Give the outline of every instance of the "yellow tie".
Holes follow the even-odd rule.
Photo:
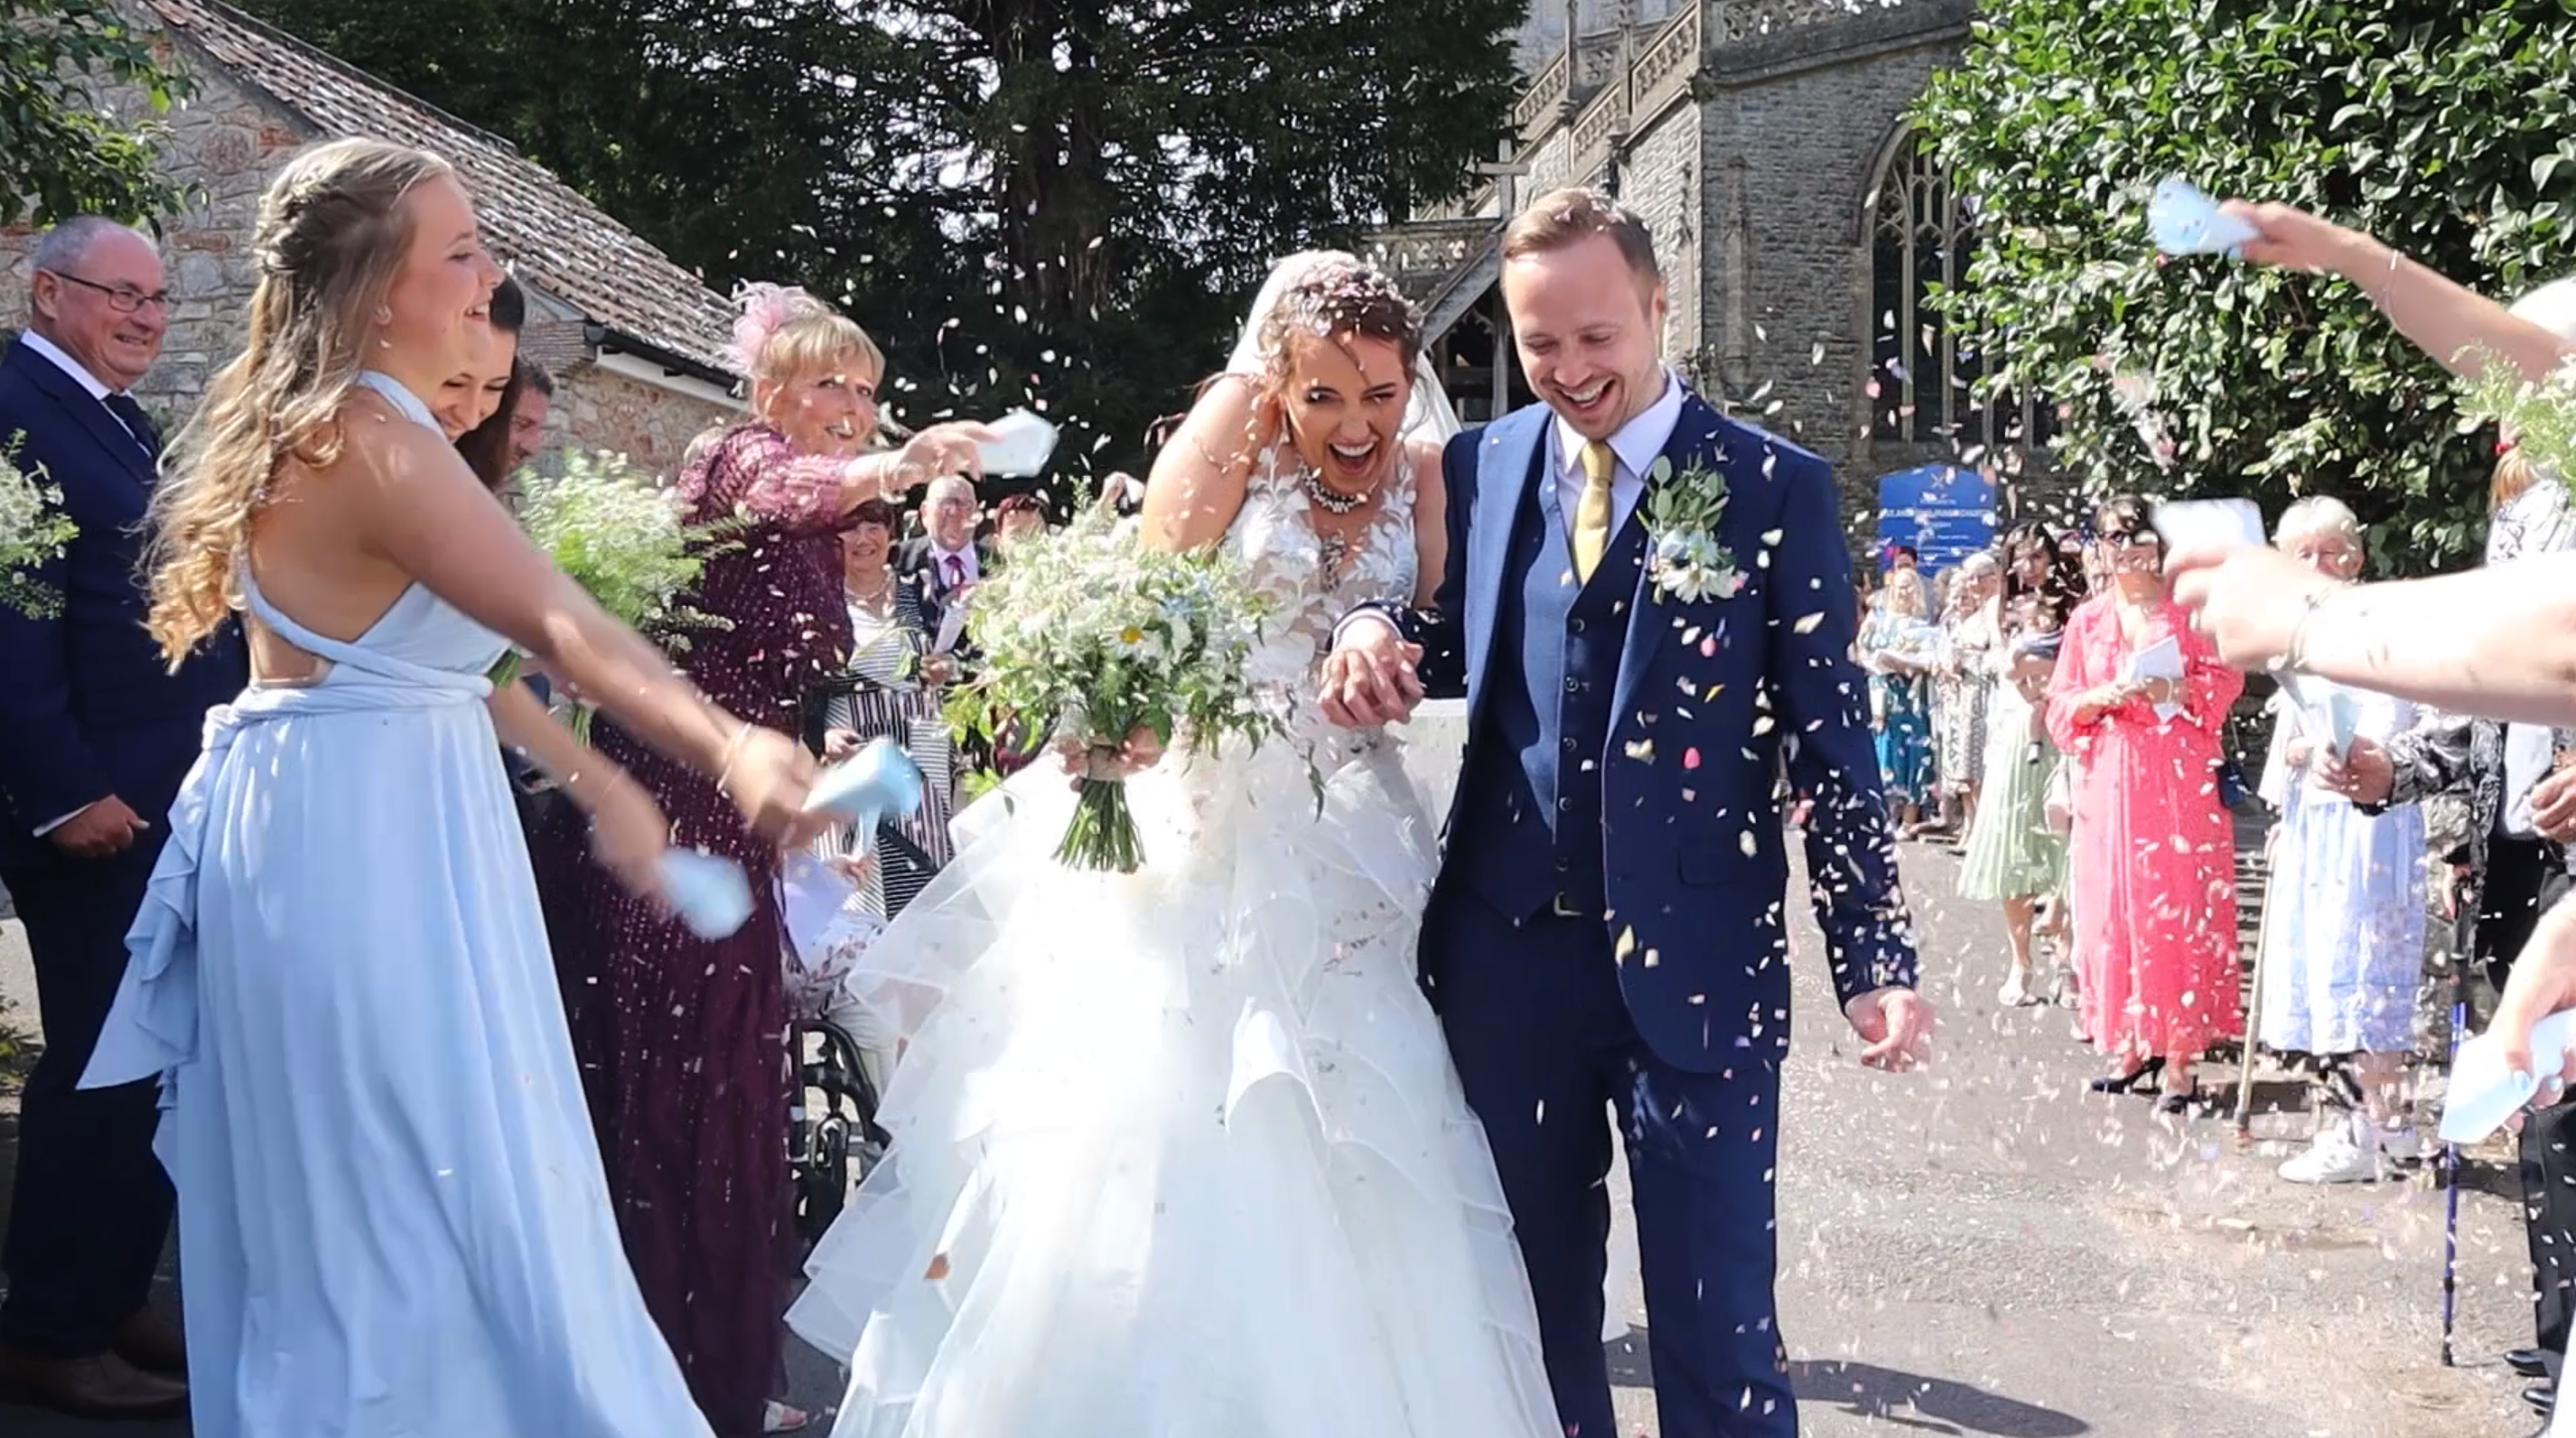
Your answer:
[[[1587,479],[1578,503],[1571,536],[1572,556],[1577,582],[1587,582],[1605,554],[1610,536],[1612,510],[1612,485],[1616,467],[1616,455],[1605,442],[1593,441],[1586,444],[1580,458]]]

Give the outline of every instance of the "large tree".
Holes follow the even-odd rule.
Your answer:
[[[89,212],[137,222],[176,208],[184,197],[151,170],[152,116],[114,114],[101,102],[99,80],[124,81],[147,97],[155,116],[187,92],[185,79],[161,68],[149,45],[106,0],[0,0],[0,225],[48,224]]]
[[[2479,537],[2491,445],[2461,434],[2450,381],[2384,324],[2358,286],[2204,260],[2160,262],[2150,253],[2142,206],[2159,177],[2180,174],[2210,191],[2298,203],[2360,228],[2478,289],[2505,295],[2576,266],[2576,76],[2576,11],[2553,0],[1989,0],[1962,59],[1923,96],[1916,117],[1975,211],[1981,248],[1950,310],[1986,347],[1989,385],[2034,388],[2062,403],[2057,462],[2094,487],[2255,495],[2274,513],[2296,493],[2333,492],[2375,524],[2378,559],[2401,570],[2434,566],[2469,553]]]
[[[1227,0],[776,0],[760,6],[675,6],[641,0],[390,0],[251,0],[263,16],[473,122],[500,132],[719,287],[752,277],[801,281],[847,302],[890,348],[906,420],[1041,399],[1076,432],[1068,455],[1134,463],[1151,419],[1185,404],[1189,386],[1219,360],[1240,306],[1275,253],[1354,238],[1358,227],[1458,187],[1500,136],[1514,85],[1508,48],[1519,0],[1278,0],[1253,7]]]

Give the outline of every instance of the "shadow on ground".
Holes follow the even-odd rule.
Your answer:
[[[1792,1387],[1803,1409],[1833,1408],[1897,1428],[1939,1435],[1990,1435],[1994,1438],[2071,1438],[2094,1431],[2080,1418],[1959,1383],[1862,1363],[1803,1359],[1787,1365]],[[1641,1326],[1608,1347],[1613,1386],[1650,1389],[1653,1381],[1647,1356],[1648,1332]]]

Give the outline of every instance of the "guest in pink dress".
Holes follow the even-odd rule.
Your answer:
[[[2098,1092],[2124,1092],[2161,1071],[2165,1111],[2184,1112],[2196,1097],[2192,1066],[2213,1040],[2241,1033],[2231,821],[2217,796],[2221,732],[2242,682],[2169,599],[2161,574],[2162,551],[2143,499],[2116,495],[2097,508],[2094,527],[2111,582],[2073,613],[2047,700],[2047,728],[2073,767],[2070,860],[2076,959],[2085,1031],[2098,1048],[2118,1060],[2120,1071],[2093,1084]],[[2153,656],[2169,640],[2180,664],[2168,667]],[[2181,677],[2155,677],[2176,666]]]
[[[662,910],[599,876],[578,813],[557,807],[531,841],[565,1008],[627,1255],[651,1310],[717,1438],[745,1438],[804,1426],[809,1416],[771,1400],[783,1378],[783,1317],[796,1264],[787,1132],[792,1089],[776,892],[777,848],[720,820],[731,807],[721,784],[663,759],[605,720],[594,729],[598,752],[627,766],[671,818],[676,843],[736,860],[748,872],[757,910],[731,938],[701,941]],[[708,697],[755,723],[797,732],[809,687],[840,672],[852,643],[838,560],[837,530],[863,501],[897,495],[937,474],[975,471],[980,425],[932,425],[895,452],[856,454],[876,436],[881,353],[856,324],[803,293],[756,286],[736,339],[736,361],[751,378],[754,416],[694,444],[675,491],[693,524],[733,519],[740,525],[706,563],[690,605],[721,623],[673,636],[675,661]]]

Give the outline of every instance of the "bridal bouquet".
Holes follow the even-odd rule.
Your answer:
[[[971,728],[996,711],[1035,719],[1055,714],[1058,738],[1078,744],[1088,757],[1075,813],[1055,857],[1070,868],[1133,873],[1142,865],[1141,843],[1115,763],[1127,735],[1141,728],[1193,752],[1210,752],[1229,734],[1258,743],[1276,730],[1277,718],[1262,707],[1246,669],[1267,608],[1230,557],[1214,553],[1178,554],[1142,549],[1118,533],[1109,518],[1093,513],[1066,528],[1015,542],[1006,565],[970,592],[971,629],[983,654],[977,678],[951,691],[950,719]]]
[[[566,454],[559,474],[524,473],[519,482],[518,518],[534,544],[606,611],[630,627],[654,633],[674,648],[685,648],[688,628],[721,627],[721,621],[687,608],[679,598],[698,579],[707,558],[727,545],[735,523],[689,525],[677,500],[621,454],[601,452]],[[491,676],[497,687],[516,679],[521,658],[515,653],[503,657]],[[576,736],[588,742],[592,708],[580,704],[570,722]]]
[[[59,611],[61,596],[27,573],[61,556],[77,530],[60,508],[60,493],[45,481],[42,469],[30,474],[17,467],[15,443],[0,448],[0,608],[13,609],[31,618],[47,618]]]
[[[2576,424],[2576,363],[2565,364],[2540,383],[2526,382],[2509,362],[2491,354],[2474,378],[2462,381],[2459,403],[2463,433],[2491,421],[2512,435],[2513,445],[2537,468],[2561,476],[2576,476]]]

